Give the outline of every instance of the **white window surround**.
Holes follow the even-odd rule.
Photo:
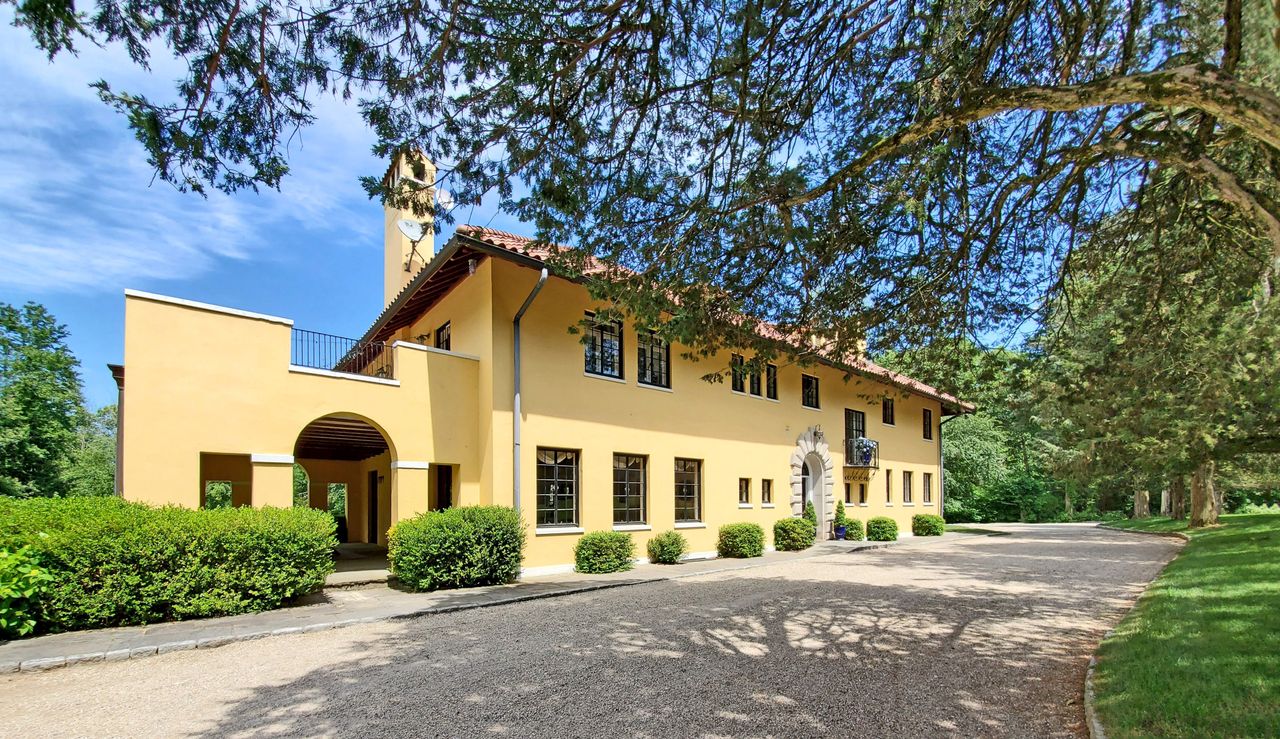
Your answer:
[[[586,532],[582,527],[574,526],[550,526],[548,527],[539,527],[535,528],[535,535],[541,536],[548,535],[567,535],[582,534]]]
[[[901,504],[905,507],[914,507],[916,503],[910,502]]]
[[[401,386],[399,380],[373,377],[351,373],[345,373],[300,366],[290,364],[288,372],[341,379],[351,380],[397,387]]]
[[[679,521],[674,524],[674,529],[703,529],[707,528],[707,524],[705,522],[697,521]]]
[[[646,523],[629,523],[627,524],[613,524],[612,529],[615,531],[627,532],[632,531],[652,531],[652,526]]]
[[[293,454],[254,453],[250,455],[250,460],[252,464],[285,464],[292,465],[295,460]]]
[[[637,381],[637,387],[669,393],[674,393],[672,388],[665,387]]]
[[[767,509],[771,509],[776,508],[776,505],[772,503],[761,504],[761,508]]]
[[[626,385],[627,381],[623,378],[620,378],[583,371],[583,376],[589,378],[613,382]]]
[[[212,312],[292,326],[295,322],[290,319],[215,305],[131,289],[126,289],[123,294],[127,297],[175,305],[183,307]]]
[[[801,407],[807,410],[815,411],[820,412],[823,410],[821,407],[814,407],[805,405],[802,403]]]
[[[868,507],[869,504],[867,503],[858,503],[857,505],[860,507]]]
[[[750,503],[739,503],[738,506],[739,509],[750,509],[754,506]]]
[[[401,340],[397,340],[390,345],[394,348],[399,347],[420,351],[439,354],[467,359],[475,361],[479,361],[480,357],[476,355],[452,351]]]

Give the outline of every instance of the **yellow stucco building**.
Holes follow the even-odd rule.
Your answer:
[[[470,504],[516,505],[529,526],[525,571],[542,572],[570,567],[574,543],[583,532],[610,529],[632,532],[639,553],[650,535],[677,528],[686,536],[694,557],[713,554],[718,526],[738,521],[758,522],[771,538],[773,523],[813,501],[826,532],[837,500],[845,500],[849,517],[891,516],[908,533],[912,514],[942,512],[940,421],[970,408],[958,399],[870,364],[771,365],[760,373],[713,385],[700,379],[709,369],[736,361],[722,355],[696,364],[631,322],[599,324],[583,338],[567,331],[598,307],[580,283],[545,273],[544,254],[521,236],[465,225],[436,253],[430,235],[413,245],[395,226],[407,214],[388,209],[385,215],[385,309],[359,341],[299,330],[287,319],[134,291],[125,291],[125,364],[114,369],[121,387],[121,494],[153,504],[205,505],[210,483],[230,484],[232,504],[290,506],[294,462],[307,470],[313,506],[326,507],[330,483],[345,486],[348,540],[381,543],[393,522],[429,509]],[[392,167],[387,177],[409,176],[406,167]]]

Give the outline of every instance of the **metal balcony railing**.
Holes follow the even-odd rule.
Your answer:
[[[393,353],[390,347],[383,342],[364,342],[354,339],[294,328],[292,332],[291,351],[291,363],[297,366],[390,379],[394,378]]]
[[[879,446],[878,442],[864,437],[845,439],[845,467],[879,469]]]

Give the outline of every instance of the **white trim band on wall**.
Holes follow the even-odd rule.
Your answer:
[[[255,453],[250,455],[250,461],[254,464],[293,464],[295,460],[294,456],[290,454],[281,454]]]
[[[390,463],[391,469],[406,469],[425,470],[429,468],[430,462],[420,461],[396,460]]]

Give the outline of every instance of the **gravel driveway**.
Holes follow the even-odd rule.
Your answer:
[[[1177,549],[1176,541],[1095,529],[1088,525],[1002,526],[1003,536],[973,536],[853,554],[844,553],[732,572],[382,624],[276,638],[151,658],[0,677],[0,736],[249,736],[254,735],[599,737],[766,736],[1083,736],[1081,684],[1089,653]]]

